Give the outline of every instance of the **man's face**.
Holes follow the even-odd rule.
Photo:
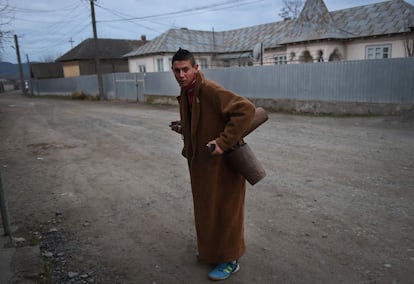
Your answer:
[[[185,60],[181,61],[174,61],[173,65],[172,66],[172,70],[178,83],[181,88],[186,87],[191,84],[195,77],[198,69],[198,65],[196,64],[192,66],[190,61],[188,60]]]

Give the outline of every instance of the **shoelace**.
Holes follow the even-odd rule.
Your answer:
[[[218,270],[226,273],[230,273],[233,272],[234,268],[235,268],[236,264],[230,263],[222,263],[222,265],[221,263],[217,269]]]

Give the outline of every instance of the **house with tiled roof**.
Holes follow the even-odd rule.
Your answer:
[[[329,12],[323,0],[307,0],[298,18],[292,20],[286,19],[281,21],[221,32],[191,30],[186,28],[178,29],[171,29],[136,49],[123,56],[128,58],[130,72],[150,72],[169,71],[173,54],[181,47],[193,52],[201,68],[207,68],[279,64],[309,62],[324,62],[342,60],[357,60],[387,58],[400,58],[413,56],[414,24],[414,6],[402,0],[391,0],[369,5],[361,6]]]
[[[98,39],[98,44],[99,50],[98,55],[100,62],[100,68],[102,73],[109,73],[128,72],[128,61],[123,55],[136,49],[147,42],[145,36],[141,36],[141,40],[111,39],[104,39],[102,38]],[[63,69],[64,77],[71,77],[85,75],[96,74],[95,60],[96,52],[96,46],[93,38],[88,38],[57,59],[55,60],[63,65]]]

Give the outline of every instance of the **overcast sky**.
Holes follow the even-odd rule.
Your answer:
[[[135,0],[96,0],[95,5],[98,38],[140,39],[143,34],[150,40],[172,28],[186,27],[195,30],[210,30],[220,31],[240,28],[273,22],[281,20],[279,14],[283,6],[281,0],[206,0],[202,1],[186,0],[153,0],[149,1]],[[19,43],[22,61],[26,63],[27,57],[32,61],[42,61],[59,57],[84,40],[93,37],[91,18],[90,0],[0,0],[0,9],[7,3],[9,8],[0,14],[0,29],[11,31],[11,35],[4,40],[1,55],[2,61],[17,63],[13,34],[17,34]],[[331,11],[381,2],[381,0],[324,0],[330,12]],[[414,0],[406,0],[409,4],[414,5]]]

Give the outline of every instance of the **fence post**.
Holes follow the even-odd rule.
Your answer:
[[[117,100],[117,94],[118,96],[117,92],[118,92],[117,88],[116,77],[116,73],[111,73],[114,75],[112,76],[113,82],[112,80],[113,84],[114,88],[113,87],[114,91],[114,100]]]
[[[1,177],[1,172],[0,174],[0,208],[2,219],[4,231],[4,235],[5,235],[11,236],[11,234],[8,216],[6,200],[5,199],[5,195],[3,191],[3,189]]]

